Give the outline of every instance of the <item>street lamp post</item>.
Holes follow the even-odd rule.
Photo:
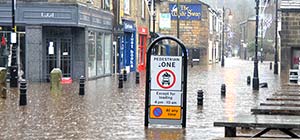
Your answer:
[[[253,84],[253,90],[259,90],[259,84],[258,69],[258,60],[257,56],[258,48],[258,30],[259,14],[259,0],[255,0],[256,4],[256,25],[255,40],[255,51],[254,66],[253,82],[252,86]]]
[[[153,34],[155,34],[155,22],[156,18],[155,20],[156,16],[156,11],[155,13],[156,9],[155,4],[155,0],[153,0],[153,12],[152,10],[153,18]]]
[[[278,0],[276,0],[276,5],[275,20],[275,47],[274,58],[275,56],[274,61],[274,74],[278,74],[278,61],[277,63],[278,59],[278,54],[277,47],[278,43],[277,45],[278,41],[278,32],[277,34],[278,30],[277,28],[278,26],[278,10],[277,12],[278,8]]]
[[[179,0],[177,0],[177,5],[176,3],[177,7],[177,38],[180,39],[179,29],[180,23],[180,7]],[[178,44],[177,47],[177,54],[179,57],[180,48]]]
[[[224,63],[225,59],[224,61],[224,52],[225,46],[224,48],[225,44],[224,38],[225,34],[224,32],[225,28],[225,13],[227,9],[230,10],[229,17],[230,19],[232,17],[231,10],[228,8],[225,9],[223,5],[223,20],[222,35],[222,50],[221,63],[221,67],[224,67],[225,63],[224,65],[225,61]]]
[[[224,27],[225,29],[224,23],[225,19],[224,21],[225,17],[224,19],[225,15],[225,10],[223,6],[223,21],[222,34],[222,51],[221,62],[221,66],[224,67]]]
[[[17,36],[16,35],[15,16],[16,4],[16,0],[12,0],[12,21],[11,36],[12,52],[11,62],[10,75],[10,87],[18,87],[18,81],[17,83],[18,77],[18,70],[17,61],[17,57],[16,50],[17,52],[16,40]]]

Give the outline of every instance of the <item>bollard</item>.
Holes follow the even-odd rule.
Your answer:
[[[139,84],[140,80],[140,77],[139,72],[136,72],[136,84]]]
[[[50,88],[51,92],[58,92],[62,91],[62,87],[61,83],[62,77],[62,71],[58,68],[53,68],[51,72],[50,73]]]
[[[7,72],[6,68],[2,67],[0,67],[0,97],[2,98],[6,98],[7,90],[6,77],[7,79]]]
[[[251,83],[251,77],[249,76],[247,76],[247,85],[250,85]]]
[[[270,62],[270,70],[272,70],[272,62]]]
[[[203,90],[198,90],[197,95],[197,105],[201,105],[202,107],[203,103]]]
[[[26,95],[27,88],[27,84],[26,80],[21,80],[20,83],[20,99],[19,104],[20,106],[27,105],[27,93]]]
[[[85,95],[85,77],[83,76],[81,76],[79,80],[79,95]]]
[[[123,88],[123,75],[121,74],[119,74],[119,79],[118,77],[119,83],[118,89],[119,88]]]
[[[124,68],[123,75],[123,81],[127,81],[127,72]]]
[[[221,86],[221,95],[224,96],[226,95],[226,86],[227,85],[223,84]]]
[[[191,61],[191,68],[193,68],[193,61]]]

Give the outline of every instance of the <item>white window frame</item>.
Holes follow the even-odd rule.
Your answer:
[[[141,0],[142,4],[141,2],[141,8],[142,6],[141,11],[141,18],[144,19],[145,17],[145,1],[143,0]]]

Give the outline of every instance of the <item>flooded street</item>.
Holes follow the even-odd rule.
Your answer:
[[[63,93],[51,93],[49,83],[29,83],[27,94],[27,105],[19,107],[19,97],[17,89],[11,89],[6,99],[0,99],[0,139],[96,139],[144,139],[148,140],[155,139],[212,139],[224,137],[224,128],[220,127],[214,127],[213,122],[226,116],[232,119],[239,114],[251,114],[250,109],[258,105],[274,92],[276,89],[280,88],[279,75],[274,75],[273,70],[269,70],[269,62],[259,63],[259,78],[260,82],[268,82],[268,88],[260,88],[259,91],[253,92],[252,85],[247,85],[247,75],[253,77],[253,61],[246,61],[235,58],[226,58],[225,65],[223,69],[220,64],[205,66],[196,65],[192,69],[189,65],[188,73],[187,90],[187,126],[185,130],[179,127],[159,126],[150,125],[148,129],[144,128],[145,77],[145,73],[141,73],[141,77],[140,84],[135,85],[135,74],[131,73],[128,81],[124,82],[124,89],[118,89],[118,78],[115,76],[107,77],[86,82],[85,96],[78,96],[79,86],[77,81],[70,85],[63,85]],[[203,107],[197,107],[197,90],[204,89],[204,100]],[[221,84],[226,84],[226,96],[221,98]]]

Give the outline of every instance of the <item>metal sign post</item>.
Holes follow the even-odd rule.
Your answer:
[[[149,124],[153,124],[182,125],[184,129],[186,126],[186,111],[187,89],[187,52],[185,46],[182,41],[174,37],[170,36],[161,36],[153,41],[150,45],[147,51],[146,79],[145,102],[145,117],[144,124],[147,128]],[[181,47],[182,51],[182,56],[167,56],[151,55],[155,45],[162,40],[170,40],[174,41]]]

